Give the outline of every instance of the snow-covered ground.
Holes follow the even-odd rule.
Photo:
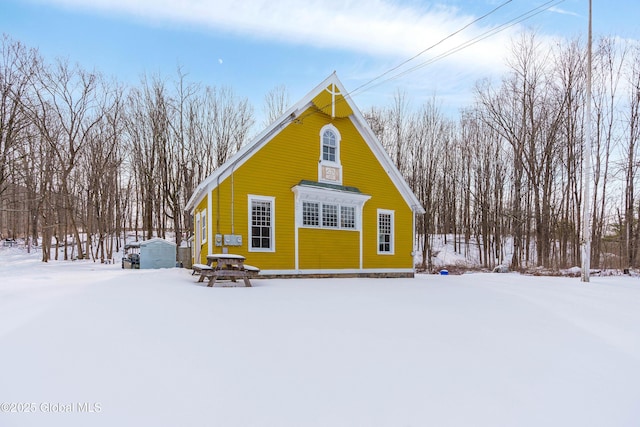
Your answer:
[[[573,278],[526,277],[515,274],[421,275],[413,279],[363,279],[253,280],[254,288],[206,288],[183,269],[134,271],[90,262],[38,262],[39,254],[28,256],[18,249],[0,249],[0,426],[492,426],[640,426],[640,279],[627,277],[593,277],[590,285]]]

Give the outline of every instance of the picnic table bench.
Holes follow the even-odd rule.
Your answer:
[[[198,274],[202,275],[203,270],[204,271],[206,275],[208,271],[212,271],[214,269],[210,265],[197,263],[192,265],[192,269],[193,269],[192,275]]]
[[[260,270],[256,267],[244,264],[245,257],[241,255],[229,254],[209,254],[207,257],[207,264],[195,264],[192,266],[193,274],[199,273],[200,275],[198,282],[204,282],[205,279],[208,279],[208,287],[214,286],[217,279],[229,279],[236,283],[236,278],[242,278],[246,287],[252,287],[249,276],[253,274],[257,274]]]
[[[17,240],[8,238],[3,240],[3,247],[12,247],[17,245]]]

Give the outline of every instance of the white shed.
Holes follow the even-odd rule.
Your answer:
[[[176,244],[159,238],[155,238],[140,242],[140,269],[148,269],[171,268],[176,266]]]

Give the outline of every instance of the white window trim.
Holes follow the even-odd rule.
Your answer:
[[[376,246],[378,255],[394,255],[395,251],[395,211],[391,210],[381,209],[377,209],[376,223],[377,233]],[[390,251],[380,251],[380,214],[386,214],[390,215],[391,227]]]
[[[200,228],[201,240],[201,245],[206,243],[207,241],[208,226],[207,215],[207,211],[205,208],[200,214],[200,224],[201,230]]]
[[[372,196],[359,193],[353,193],[330,189],[303,186],[297,185],[291,189],[295,193],[296,199],[296,226],[300,228],[307,228],[331,230],[336,230],[353,231],[358,232],[362,230],[362,212],[364,203]],[[319,204],[319,226],[304,225],[303,220],[303,202],[313,202]],[[328,227],[322,226],[322,204],[331,204],[338,205],[338,227]],[[340,228],[340,206],[345,206],[354,207],[355,223],[355,228]]]
[[[317,201],[304,200],[300,203],[302,203],[302,226],[310,228],[320,228],[321,224],[321,217],[322,203]],[[305,213],[304,208],[305,204],[310,204],[316,205],[317,217],[314,218],[317,224],[305,224]]]
[[[275,197],[255,195],[249,194],[248,197],[248,239],[247,247],[249,252],[275,252],[276,243],[275,216]],[[252,202],[254,201],[269,202],[271,207],[270,212],[271,231],[270,236],[271,241],[270,248],[252,248]]]
[[[333,201],[329,202],[316,200],[301,200],[302,208],[302,221],[299,227],[306,228],[334,230],[357,231],[361,229],[360,225],[361,221],[358,214],[360,208],[358,204],[347,203],[340,203]],[[318,225],[310,225],[304,223],[304,203],[312,203],[318,205]],[[323,220],[324,220],[323,213],[326,205],[333,205],[337,207],[337,222],[336,226],[325,226]],[[346,207],[354,209],[354,227],[344,227],[341,225],[343,221],[342,215],[342,208]]]
[[[295,220],[294,235],[295,257],[295,270],[299,271],[299,228],[312,228],[303,226],[303,201],[311,201],[320,203],[325,202],[334,202],[340,204],[356,206],[355,213],[356,229],[346,229],[347,230],[357,232],[359,236],[359,261],[360,269],[363,269],[363,223],[362,218],[363,206],[371,197],[370,195],[327,188],[302,185],[297,185],[292,188],[295,196]]]
[[[338,208],[339,212],[338,222],[339,220],[338,228],[345,230],[358,230],[358,215],[357,217],[358,206],[341,204]],[[343,208],[349,208],[353,209],[353,227],[346,227],[341,225],[347,221],[343,217]]]
[[[195,247],[196,246],[201,245],[201,230],[200,219],[201,215],[202,214],[198,213],[194,215],[195,219],[195,240],[194,249]]]
[[[340,209],[340,205],[335,203],[322,203],[321,206],[320,219],[321,217],[321,224],[323,228],[334,229],[339,229]],[[335,220],[335,226],[326,224],[333,223]]]
[[[331,124],[327,124],[321,128],[319,135],[319,151],[318,174],[318,181],[336,184],[342,184],[341,148],[341,134],[335,126]],[[326,130],[331,130],[334,134],[336,138],[336,160],[334,161],[323,160],[323,136]],[[323,179],[322,170],[323,166],[338,169],[338,180],[331,180]]]

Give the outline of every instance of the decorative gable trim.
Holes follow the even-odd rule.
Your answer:
[[[225,163],[217,168],[213,173],[198,185],[184,209],[192,213],[195,207],[203,197],[214,189],[236,169],[262,147],[270,141],[284,128],[294,121],[312,105],[321,111],[333,117],[348,117],[352,122],[374,154],[377,160],[383,167],[409,207],[416,213],[423,214],[425,211],[418,200],[369,126],[364,117],[350,97],[337,76],[334,72],[299,101],[249,143],[243,147]]]
[[[353,114],[353,110],[349,103],[345,99],[345,95],[347,92],[336,82],[331,82],[320,91],[312,100],[313,105],[325,114],[329,115],[333,118],[337,117],[342,118],[347,117]]]

